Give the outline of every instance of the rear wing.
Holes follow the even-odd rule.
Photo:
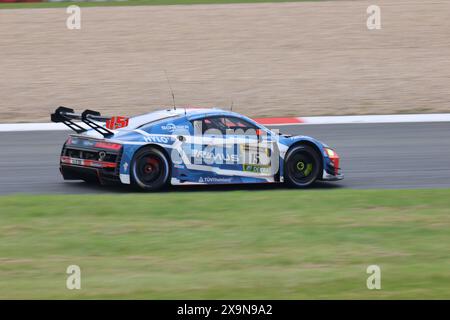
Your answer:
[[[51,121],[57,123],[63,123],[78,134],[85,132],[88,129],[73,121],[77,120],[82,122],[99,133],[104,137],[108,137],[114,134],[114,132],[105,127],[98,124],[99,121],[105,123],[111,120],[111,117],[107,117],[101,116],[100,112],[95,111],[91,110],[86,110],[80,114],[75,113],[74,110],[66,107],[60,106],[51,115]]]

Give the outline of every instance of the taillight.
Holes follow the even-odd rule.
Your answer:
[[[100,142],[96,142],[94,146],[95,148],[106,149],[114,150],[116,151],[121,149],[123,145],[115,143],[104,142],[98,141]]]

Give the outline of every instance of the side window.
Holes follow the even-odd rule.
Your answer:
[[[217,117],[210,117],[197,120],[196,119],[193,123],[195,130],[196,133],[200,132],[201,129],[201,134],[205,134],[209,129],[209,132],[219,132],[224,135],[226,131],[226,127],[223,121],[223,117],[219,117],[215,116]]]
[[[213,130],[222,134],[246,135],[251,136],[256,135],[259,130],[259,128],[253,124],[245,120],[235,117],[213,116],[193,121],[193,125],[195,129],[195,132],[205,134],[206,131],[211,130],[210,132]]]
[[[235,117],[225,117],[224,119],[223,117],[224,124],[228,133],[232,133],[238,135],[243,135],[252,136],[256,135],[259,130],[259,128],[253,124],[249,122],[239,118]]]

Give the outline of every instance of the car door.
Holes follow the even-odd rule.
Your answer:
[[[227,132],[226,136],[228,140],[233,140],[238,153],[239,163],[238,170],[242,171],[241,175],[256,178],[273,178],[278,170],[278,157],[274,157],[274,144],[271,133],[244,119],[232,116],[224,116],[223,121]]]
[[[243,178],[240,181],[236,180],[231,180],[235,182],[273,182],[276,173],[278,169],[278,161],[273,160],[273,144],[270,133],[260,128],[255,124],[240,118],[231,116],[214,115],[193,120],[194,134],[192,142],[192,151],[190,155],[191,169],[202,171],[206,171],[219,176],[230,176]]]
[[[194,120],[193,123],[194,130],[193,149],[191,156],[191,162],[197,165],[204,166],[203,169],[210,170],[206,167],[215,168],[212,172],[223,175],[233,175],[233,173],[238,167],[238,163],[236,153],[236,145],[234,145],[232,140],[227,137],[226,132],[226,127],[222,116],[215,115]]]

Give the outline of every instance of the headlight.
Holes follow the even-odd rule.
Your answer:
[[[330,160],[330,164],[334,169],[334,175],[337,175],[339,170],[339,167],[340,159],[337,153],[333,150],[329,148],[325,148],[326,155],[328,156]]]
[[[331,158],[335,158],[339,157],[335,151],[329,148],[325,148],[325,151],[328,157]]]

